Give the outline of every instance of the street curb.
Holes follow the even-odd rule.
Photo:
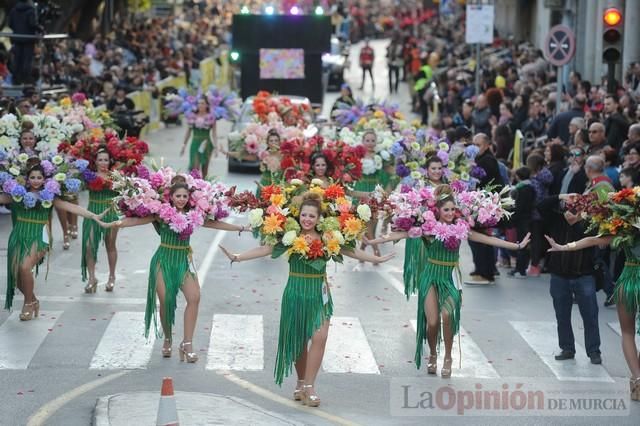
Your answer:
[[[225,409],[224,413],[232,414],[222,418],[217,415],[216,424],[222,419],[226,425],[237,421],[237,417],[241,416],[249,424],[257,424],[257,420],[251,420],[259,417],[262,424],[296,426],[304,424],[287,418],[279,414],[264,409],[243,399],[231,396],[208,393],[188,392],[175,392],[177,402],[178,416],[181,420],[189,412],[201,412],[203,406],[207,406],[213,415],[217,406],[226,405],[236,405],[236,410]],[[116,402],[120,404],[124,401],[133,401],[142,399],[151,403],[159,402],[160,397],[158,392],[136,392],[122,393],[104,396],[97,399],[93,415],[92,426],[118,426],[123,423],[112,423],[114,413],[110,413],[113,409]],[[143,412],[144,408],[131,403],[132,407],[127,407],[126,412],[132,417],[147,415],[155,420],[156,412]],[[204,422],[198,424],[208,424],[204,418]]]

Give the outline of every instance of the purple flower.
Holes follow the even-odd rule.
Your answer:
[[[9,179],[4,182],[2,186],[3,192],[8,193],[10,194],[17,185],[18,187],[18,183],[13,179]]]
[[[27,192],[24,186],[20,185],[16,183],[14,187],[11,189],[10,193],[12,197],[23,197]]]
[[[471,168],[470,175],[470,176],[480,180],[487,176],[486,172],[482,167],[475,165]]]
[[[24,196],[23,200],[24,206],[28,209],[35,207],[37,200],[36,196],[32,193],[31,192],[27,192]]]
[[[4,171],[0,171],[0,185],[2,185],[7,181],[11,179],[11,175],[8,173]]]
[[[202,175],[200,171],[196,169],[194,169],[190,171],[190,174],[193,178],[198,179],[202,179]]]
[[[477,146],[473,145],[469,145],[469,146],[465,148],[465,156],[469,159],[473,159],[477,156],[479,152],[479,148]]]
[[[460,246],[461,241],[457,238],[452,236],[446,237],[443,243],[444,247],[449,250],[457,250]]]
[[[395,157],[400,157],[404,152],[404,146],[402,142],[403,141],[397,141],[391,146],[390,150],[391,154]]]
[[[78,179],[74,178],[68,178],[65,182],[65,187],[68,192],[72,193],[76,193],[80,191],[81,183],[82,182]]]
[[[81,172],[82,172],[88,168],[89,162],[86,160],[82,159],[78,159],[73,162],[74,166]]]
[[[149,211],[145,206],[141,205],[140,205],[134,209],[134,216],[139,217],[145,217],[149,215]]]
[[[395,227],[403,231],[407,231],[412,228],[414,222],[413,218],[409,217],[397,217],[394,221],[394,223]]]
[[[52,192],[46,189],[46,188],[41,191],[40,192],[40,199],[43,201],[53,201],[55,194]]]
[[[402,178],[407,176],[410,174],[410,170],[407,166],[402,163],[400,163],[396,165],[396,174],[400,177]]]
[[[137,168],[136,172],[137,176],[143,179],[148,180],[150,175],[150,173],[147,167],[143,165],[139,165]]]
[[[61,194],[60,193],[60,187],[59,183],[52,179],[49,179],[45,181],[44,190],[49,191],[47,192],[57,195]]]
[[[461,180],[456,180],[452,182],[451,182],[450,186],[454,191],[455,192],[459,193],[467,190],[467,185]]]
[[[96,179],[97,175],[96,173],[91,170],[87,168],[82,173],[82,177],[85,182],[92,182]]]
[[[449,161],[449,157],[448,153],[442,150],[439,150],[437,153],[437,157],[441,160],[444,165],[447,165]]]
[[[44,170],[46,176],[49,176],[53,174],[55,170],[55,166],[48,160],[44,160],[40,163]]]

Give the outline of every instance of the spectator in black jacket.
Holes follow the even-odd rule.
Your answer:
[[[605,98],[604,109],[606,116],[605,125],[607,144],[612,147],[618,150],[626,139],[629,126],[629,123],[625,116],[620,111],[618,99],[613,95],[609,95]]]
[[[545,148],[544,155],[548,170],[553,174],[553,181],[549,188],[549,195],[555,195],[559,194],[566,166],[566,160],[565,162],[566,152],[565,147],[560,144],[554,143],[549,145]]]
[[[488,285],[493,283],[496,272],[496,254],[493,247],[483,244],[469,241],[474,261],[475,269],[471,274],[471,279],[464,282],[467,284],[474,285]],[[484,188],[490,185],[494,185],[501,189],[502,183],[498,162],[491,152],[491,140],[485,133],[477,133],[473,139],[473,144],[479,148],[479,152],[475,159],[476,165],[484,170],[485,176],[479,181],[478,188]]]
[[[557,114],[551,122],[547,133],[548,139],[560,138],[565,144],[569,143],[569,124],[574,117],[584,117],[584,108],[586,103],[586,99],[584,95],[580,94],[574,98],[571,110]]]
[[[515,173],[518,182],[515,188],[511,193],[511,197],[515,200],[515,208],[511,220],[511,224],[516,230],[517,236],[517,240],[520,241],[530,232],[530,225],[532,218],[532,213],[535,208],[535,191],[530,180],[530,169],[527,167],[520,167]],[[509,276],[519,278],[526,278],[529,261],[529,250],[525,249],[517,251],[516,263],[516,267],[508,273]]]
[[[596,295],[596,283],[594,277],[594,252],[593,247],[581,250],[549,253],[547,267],[551,274],[550,285],[550,291],[556,316],[559,346],[562,351],[554,358],[559,361],[575,358],[575,342],[571,319],[571,314],[574,298],[579,307],[579,311],[583,321],[585,347],[592,364],[601,364],[599,325],[598,324],[598,309]],[[580,212],[566,212],[563,203],[569,196],[565,194],[549,197],[539,204],[538,209],[551,219],[549,222],[548,235],[562,244],[581,239],[585,236],[585,221],[581,220]]]
[[[35,44],[36,40],[32,39],[28,39],[12,38],[12,45],[13,61],[12,72],[14,84],[30,84],[32,81],[32,70]],[[39,28],[37,23],[35,7],[30,0],[20,0],[10,12],[8,23],[14,34],[27,35],[35,35]]]

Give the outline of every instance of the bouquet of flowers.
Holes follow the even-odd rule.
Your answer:
[[[230,121],[235,120],[239,117],[240,113],[241,100],[235,92],[228,91],[220,89],[212,85],[208,89],[205,93],[199,92],[195,95],[191,95],[186,89],[180,89],[177,94],[171,94],[167,95],[167,103],[166,107],[174,114],[184,114],[188,124],[200,128],[210,128],[216,120],[225,119]],[[198,100],[202,97],[206,97],[209,105],[210,113],[204,117],[197,116],[197,106]]]
[[[33,124],[32,131],[37,141],[35,150],[44,155],[54,155],[57,153],[58,145],[64,141],[70,140],[74,133],[74,127],[68,124],[63,122],[56,116],[39,113],[35,115],[23,115],[19,121],[13,114],[8,114],[0,119],[0,145],[5,151],[20,150],[19,140],[22,129],[22,124],[27,121]]]
[[[393,157],[391,152],[391,148],[397,137],[396,135],[389,130],[375,131],[377,139],[377,143],[375,149],[376,153],[373,158],[362,158],[362,174],[366,175],[370,175],[383,168],[384,166],[391,165],[393,161]],[[348,128],[342,128],[337,137],[350,146],[357,146],[362,144],[363,137],[367,131],[361,131],[355,132]]]
[[[261,241],[265,244],[273,246],[273,255],[274,259],[282,254],[299,256],[315,269],[322,270],[328,260],[342,261],[341,249],[355,249],[356,241],[362,236],[371,217],[371,210],[367,204],[356,205],[345,194],[344,188],[337,183],[322,189],[322,181],[313,180],[307,187],[301,180],[295,179],[286,184],[266,186],[262,188],[260,200],[254,200],[255,207],[249,211],[249,224],[259,233]],[[307,191],[319,194],[322,198],[322,217],[317,227],[322,239],[310,241],[301,232],[301,227],[298,221],[302,196]],[[247,201],[247,196],[235,196],[232,205],[238,205]]]
[[[588,232],[595,231],[600,236],[606,235],[614,237],[611,244],[614,248],[624,247],[637,248],[640,235],[640,186],[631,189],[627,188],[609,195],[609,199],[605,201],[600,200],[595,192],[583,195],[578,195],[566,203],[568,210],[581,215],[589,221]]]
[[[361,160],[365,153],[363,145],[350,146],[342,141],[328,140],[320,136],[315,136],[304,140],[298,139],[284,141],[280,147],[281,158],[280,165],[285,180],[298,179],[306,180],[312,168],[311,158],[315,152],[322,152],[331,164],[331,173],[328,177],[335,182],[351,183],[359,179],[362,174],[362,167]]]
[[[171,230],[179,234],[179,239],[187,239],[197,227],[202,226],[206,219],[219,220],[229,216],[230,212],[228,197],[229,188],[220,183],[212,183],[192,174],[180,174],[184,179],[189,189],[190,195],[187,211],[181,212],[171,205],[169,194],[172,179],[178,175],[173,169],[166,167],[151,171],[142,166],[138,166],[137,176],[124,176],[117,172],[113,172],[113,189],[119,193],[115,202],[121,212],[128,217],[143,217],[154,215],[169,226]]]
[[[85,160],[79,160],[69,163],[62,155],[51,155],[43,159],[30,158],[28,154],[22,153],[10,160],[6,156],[2,161],[4,170],[0,172],[0,187],[3,192],[11,196],[14,202],[22,202],[27,209],[34,208],[39,201],[44,208],[51,208],[55,196],[59,196],[65,193],[76,193],[80,191],[81,181],[75,176],[86,168],[88,164]],[[44,170],[45,183],[38,193],[28,191],[27,180],[27,170],[39,163]]]
[[[263,159],[268,152],[267,139],[269,130],[276,129],[282,140],[288,140],[304,137],[304,130],[299,127],[293,126],[285,126],[280,122],[271,125],[259,123],[250,123],[241,132],[232,132],[228,135],[229,141],[229,150],[244,159]]]
[[[121,140],[116,133],[108,130],[103,137],[91,137],[80,139],[73,144],[67,142],[59,145],[58,151],[76,159],[84,159],[88,161],[92,170],[95,170],[95,160],[97,151],[104,145],[109,153],[113,163],[112,170],[118,170],[127,175],[134,173],[148,152],[148,147],[147,143],[135,137],[129,136]],[[89,184],[92,180],[91,170],[87,170],[84,174],[85,181]]]
[[[301,103],[296,105],[287,97],[276,95],[266,91],[259,91],[253,100],[253,110],[258,122],[267,124],[270,123],[283,122],[286,126],[299,125],[306,127],[310,122],[310,118],[309,114],[310,109],[309,105]]]
[[[117,130],[115,123],[109,112],[103,109],[96,109],[93,105],[92,101],[86,97],[83,93],[76,93],[69,97],[65,97],[59,101],[58,105],[49,105],[44,108],[43,114],[57,117],[57,118],[70,127],[73,134],[80,134],[86,132],[84,136],[102,137],[104,133],[105,129],[110,129]]]
[[[505,196],[505,191],[498,193],[493,193],[486,191],[469,191],[453,192],[456,206],[456,220],[452,223],[448,224],[437,220],[437,204],[438,200],[434,188],[430,187],[411,188],[403,185],[401,190],[390,194],[387,201],[392,218],[392,225],[395,229],[407,232],[410,238],[426,237],[441,241],[448,250],[458,250],[462,240],[466,240],[472,227],[484,226],[488,227],[493,226],[501,219],[509,214],[506,209],[513,205],[513,200]]]

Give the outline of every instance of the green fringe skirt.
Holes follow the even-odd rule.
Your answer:
[[[49,216],[50,218],[50,209],[43,212],[41,208],[36,208],[29,210],[25,210],[19,207],[13,207],[12,212],[16,211],[14,226],[9,236],[7,252],[7,284],[5,302],[5,309],[11,309],[16,287],[19,285],[20,277],[20,267],[25,259],[32,254],[39,253],[49,250],[51,234]],[[39,270],[39,265],[43,263],[44,257],[36,265],[35,274],[37,277]]]
[[[291,261],[291,268],[287,284],[282,298],[278,345],[274,374],[276,384],[281,385],[284,378],[290,376],[294,364],[306,348],[309,341],[317,330],[321,328],[324,323],[330,319],[333,313],[333,303],[327,286],[327,302],[323,301],[323,288],[326,284],[325,274],[317,271],[309,272],[310,267],[306,266],[300,261]]]
[[[426,267],[420,282],[417,315],[417,324],[416,347],[414,361],[418,370],[421,365],[423,349],[424,345],[427,340],[427,325],[425,313],[425,301],[431,287],[434,287],[437,294],[438,304],[438,314],[445,312],[448,314],[450,323],[451,331],[454,336],[459,332],[460,320],[461,302],[462,298],[461,293],[456,287],[452,279],[452,275],[457,267],[457,262],[451,262],[428,259]],[[438,331],[438,345],[441,340],[442,330]],[[441,328],[444,324],[441,320]]]
[[[405,241],[405,251],[403,271],[404,291],[408,301],[411,295],[417,292],[420,282],[421,274],[424,269],[426,262],[426,257],[425,246],[422,238],[407,238]]]
[[[159,338],[163,336],[157,326],[156,307],[156,290],[158,274],[161,272],[165,287],[165,299],[163,316],[164,318],[164,326],[167,332],[166,338],[171,338],[171,332],[172,328],[175,323],[175,313],[177,305],[177,295],[188,273],[195,278],[196,274],[191,269],[191,248],[187,245],[184,246],[161,243],[151,260],[145,315],[145,337],[149,338],[149,332],[152,321],[154,325],[156,337]]]
[[[193,127],[192,132],[192,138],[189,151],[189,170],[193,170],[197,162],[201,169],[204,164],[208,162],[214,149],[214,146],[210,138],[210,129],[202,129]],[[204,143],[203,151],[202,153],[200,148]]]
[[[640,308],[640,262],[634,261],[626,261],[623,270],[616,284],[614,291],[614,299],[617,304],[623,304],[627,313],[637,315]],[[637,333],[640,334],[640,315],[638,315],[638,322]]]
[[[82,280],[86,281],[88,277],[87,267],[88,253],[96,264],[97,262],[97,257],[100,241],[105,243],[111,232],[111,229],[102,228],[96,221],[84,218],[82,224],[82,245],[81,268]],[[118,215],[113,207],[113,199],[116,194],[115,192],[106,190],[102,191],[90,191],[89,202],[87,209],[91,212],[100,215],[106,208],[110,209],[101,220],[106,223],[112,222],[118,220]]]

